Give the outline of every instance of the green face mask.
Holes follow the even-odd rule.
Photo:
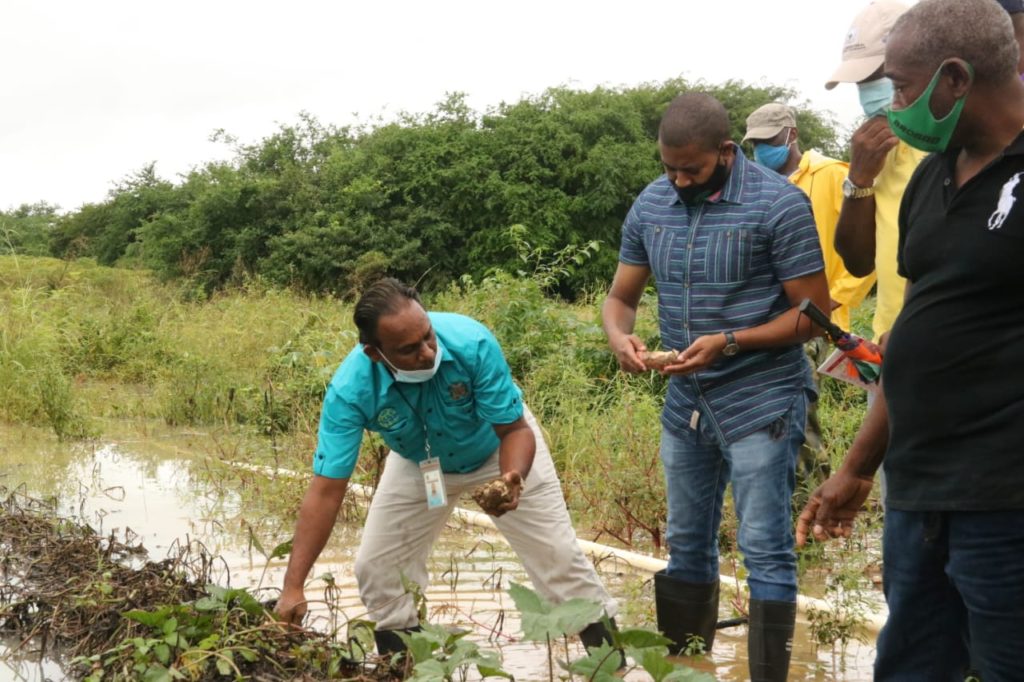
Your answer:
[[[944,63],[935,73],[930,83],[923,93],[910,105],[901,110],[890,109],[887,114],[890,127],[897,136],[909,145],[917,149],[928,152],[944,152],[956,128],[965,102],[966,95],[956,101],[950,112],[941,119],[936,119],[930,108],[931,97],[940,77]],[[973,80],[973,68],[967,63],[968,72]]]

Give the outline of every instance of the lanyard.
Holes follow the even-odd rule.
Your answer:
[[[426,454],[426,460],[432,459],[431,448],[429,440],[429,431],[425,420],[420,414],[420,412],[415,409],[402,390],[399,385],[400,382],[395,381],[395,389],[399,394],[403,401],[409,408],[414,417],[419,421],[422,427],[424,438],[424,447]],[[422,391],[420,395],[422,399]]]
[[[448,500],[444,478],[441,469],[440,462],[432,457],[428,429],[426,421],[412,405],[396,381],[396,389],[414,416],[419,420],[423,430],[426,459],[419,462],[420,473],[423,477],[424,493],[428,510],[447,508]],[[420,397],[422,403],[422,391]]]

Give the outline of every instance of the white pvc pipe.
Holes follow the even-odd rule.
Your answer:
[[[577,538],[577,542],[583,551],[593,559],[599,560],[611,557],[624,563],[635,569],[653,573],[663,570],[667,564],[666,560]],[[471,525],[495,531],[497,530],[490,516],[481,512],[455,507],[452,515]],[[828,600],[802,595],[797,595],[797,609],[806,614],[809,609],[829,612],[835,609]],[[873,611],[864,615],[864,628],[869,632],[878,633],[886,621],[887,611],[883,608],[883,612]],[[304,475],[293,471],[243,463],[231,463],[231,466],[271,474],[299,477]],[[348,489],[367,500],[372,498],[372,489],[366,486],[349,482]],[[720,575],[720,582],[731,588],[735,580],[732,576]]]

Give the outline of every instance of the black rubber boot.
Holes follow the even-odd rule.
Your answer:
[[[795,623],[796,603],[758,600],[750,599],[749,606],[748,659],[751,682],[786,682],[788,674]]]
[[[604,642],[612,646],[613,642],[611,634],[603,621],[595,621],[579,632],[579,637],[582,643],[589,654],[589,649],[593,647],[600,647]],[[617,668],[621,669],[625,667],[625,659],[624,652],[620,649],[618,652],[618,661]],[[617,630],[617,626],[614,618],[609,618],[611,625],[611,629]]]
[[[422,631],[419,625],[412,627],[399,630],[378,630],[374,631],[374,638],[376,643],[378,654],[383,657],[389,656],[406,651],[406,645],[397,632],[409,633]]]
[[[719,592],[719,582],[705,583],[693,583],[674,578],[661,571],[655,574],[655,599],[658,627],[661,632],[675,643],[675,647],[670,647],[670,653],[678,655],[686,649],[688,639],[694,635],[701,637],[704,643],[704,653],[710,653],[714,642],[718,614]]]

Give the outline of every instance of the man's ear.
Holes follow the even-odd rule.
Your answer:
[[[958,99],[964,97],[967,93],[974,80],[974,71],[968,62],[959,58],[951,58],[941,67],[944,72],[944,76],[950,79],[953,96]]]
[[[380,352],[376,347],[369,344],[363,344],[363,351],[372,361],[377,362],[383,362],[383,357]]]

